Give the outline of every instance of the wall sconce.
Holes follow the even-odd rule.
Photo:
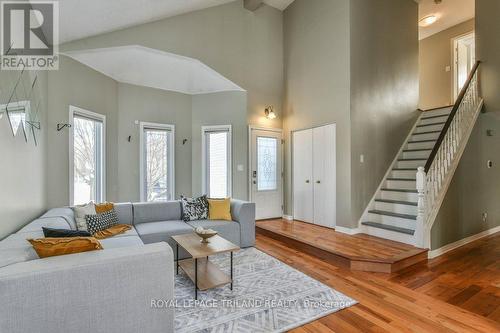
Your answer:
[[[269,106],[265,108],[265,114],[266,118],[271,120],[276,118],[277,117],[274,111],[274,107],[273,106]]]

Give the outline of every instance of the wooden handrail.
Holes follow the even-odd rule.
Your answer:
[[[434,146],[429,158],[425,166],[425,172],[428,172],[437,154],[439,149],[456,114],[459,108],[475,74],[481,62],[482,61],[477,61],[471,71],[468,78],[463,87],[455,103],[441,132],[435,145]]]

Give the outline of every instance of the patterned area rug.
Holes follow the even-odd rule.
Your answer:
[[[175,328],[177,333],[192,332],[236,332],[240,333],[273,332],[283,332],[302,325],[332,313],[356,304],[356,301],[254,248],[250,248],[234,253],[234,286],[231,292],[229,285],[204,292],[198,291],[198,302],[194,302],[194,285],[180,268],[175,284],[176,309],[175,316]],[[228,274],[230,266],[229,254],[222,254],[209,259],[216,264]]]

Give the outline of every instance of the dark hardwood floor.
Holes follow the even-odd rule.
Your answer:
[[[500,232],[487,238],[482,239],[427,262],[418,264],[390,274],[353,271],[349,269],[304,253],[289,247],[284,243],[262,235],[257,235],[257,248],[275,257],[293,267],[357,300],[358,304],[305,325],[292,331],[297,333],[314,332],[484,332],[500,332]]]

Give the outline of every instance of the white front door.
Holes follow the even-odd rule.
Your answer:
[[[270,130],[250,128],[250,144],[251,148],[250,161],[250,191],[251,201],[256,204],[256,219],[282,218],[282,206],[282,132],[277,130]]]

